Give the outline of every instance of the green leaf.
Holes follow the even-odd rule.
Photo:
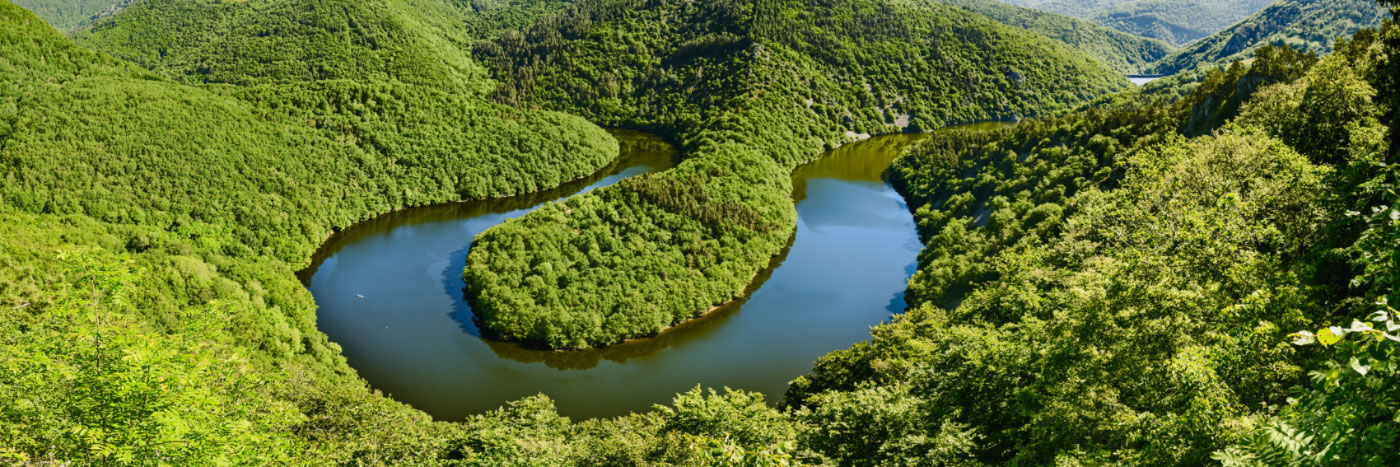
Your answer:
[[[1332,328],[1324,328],[1319,330],[1316,336],[1319,343],[1325,346],[1330,346],[1342,340],[1339,334],[1332,332]]]

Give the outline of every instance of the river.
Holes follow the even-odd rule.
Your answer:
[[[633,132],[617,132],[624,149],[618,164],[587,180],[531,196],[459,203],[394,212],[349,228],[330,238],[301,277],[318,304],[318,327],[341,347],[350,365],[375,388],[446,421],[496,408],[507,402],[543,392],[554,400],[560,413],[577,419],[621,415],[645,410],[695,386],[742,389],[764,393],[770,402],[779,402],[789,381],[808,372],[819,356],[869,338],[869,327],[885,321],[905,308],[903,293],[922,247],[906,203],[881,177],[899,150],[922,135],[885,135],[839,148],[794,171],[794,198],[798,215],[797,231],[789,246],[750,286],[748,296],[699,319],[684,323],[656,336],[600,349],[564,352],[534,350],[481,338],[463,294],[462,271],[471,238],[488,228],[543,204],[651,171],[670,168],[676,152],[656,137]]]

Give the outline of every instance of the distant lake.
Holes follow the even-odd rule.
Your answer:
[[[350,365],[372,386],[439,419],[452,420],[494,409],[509,401],[543,392],[554,400],[560,413],[575,418],[614,416],[643,411],[693,387],[727,387],[763,392],[773,404],[780,401],[789,381],[808,372],[818,356],[869,339],[869,328],[905,310],[904,291],[922,248],[907,204],[881,177],[901,149],[924,135],[886,135],[839,148],[796,170],[793,176],[798,225],[790,246],[751,284],[748,296],[701,318],[677,326],[657,336],[594,350],[558,352],[535,350],[481,338],[463,293],[462,269],[473,237],[488,228],[546,203],[674,165],[676,151],[657,137],[634,132],[616,132],[625,149],[618,164],[586,180],[533,196],[452,204],[394,212],[344,230],[324,244],[302,276],[318,305],[318,327],[340,346]]]
[[[1140,86],[1148,83],[1165,77],[1166,76],[1154,75],[1127,75],[1127,79],[1134,84]]]

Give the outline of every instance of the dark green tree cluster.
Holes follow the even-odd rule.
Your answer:
[[[1315,53],[1306,52],[1286,46],[1270,46],[1258,49],[1251,65],[1247,66],[1237,60],[1225,68],[1212,68],[1207,71],[1193,92],[1177,105],[1187,110],[1181,126],[1181,133],[1191,136],[1199,136],[1214,130],[1237,116],[1242,105],[1259,89],[1270,84],[1291,82],[1300,78],[1318,59]],[[1334,118],[1330,115],[1318,118]],[[1295,146],[1303,142],[1293,142]],[[1330,142],[1336,139],[1323,139]]]
[[[860,134],[929,130],[951,124],[1058,110],[1123,86],[1123,80],[1099,62],[1071,51],[1066,46],[943,4],[904,6],[861,0],[764,3],[601,0],[575,3],[527,28],[506,32],[476,48],[502,84],[496,95],[505,102],[564,110],[612,124],[645,128],[678,137],[689,154],[677,170],[633,179],[532,213],[484,232],[473,244],[464,276],[485,328],[502,338],[553,348],[593,347],[653,334],[738,297],[752,279],[786,244],[796,228],[789,173],[797,165]]]
[[[891,183],[911,202],[922,238],[927,239],[919,269],[911,279],[906,299],[913,303],[932,302],[940,306],[955,307],[973,285],[995,277],[996,264],[984,260],[1020,242],[1040,243],[1058,235],[1070,210],[1067,202],[1081,191],[1113,187],[1122,175],[1119,160],[1147,145],[1160,142],[1176,129],[1162,106],[1096,109],[1062,118],[1031,120],[998,132],[947,132],[907,149],[891,170]]]

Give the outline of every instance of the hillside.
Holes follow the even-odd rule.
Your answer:
[[[475,240],[464,276],[485,326],[505,338],[554,348],[591,347],[652,334],[735,298],[792,236],[794,217],[787,172],[824,150],[866,134],[928,130],[954,123],[1010,118],[1048,112],[1124,86],[1123,79],[1104,65],[1058,43],[943,4],[910,5],[862,0],[772,3],[751,12],[740,2],[652,2],[602,0],[579,2],[520,31],[510,31],[475,48],[502,84],[495,94],[505,102],[568,111],[611,126],[639,127],[675,137],[689,150],[686,162],[672,172],[630,180],[532,213],[486,231]]]
[[[1373,314],[1374,299],[1394,296],[1393,256],[1380,244],[1397,238],[1386,207],[1368,215],[1345,212],[1362,206],[1388,206],[1377,190],[1393,190],[1394,170],[1376,162],[1393,158],[1377,116],[1394,115],[1390,102],[1372,99],[1394,76],[1373,34],[1314,64],[1305,54],[1274,50],[1237,73],[1217,70],[1189,97],[1172,106],[1149,101],[1029,122],[998,132],[949,132],[907,148],[890,175],[915,212],[926,245],[908,291],[909,311],[873,331],[873,340],[823,357],[812,374],[791,383],[785,403],[827,426],[863,426],[861,432],[816,428],[812,438],[832,444],[823,451],[871,466],[924,456],[928,446],[907,439],[940,439],[939,447],[965,446],[973,459],[991,465],[1105,464],[1122,465],[1351,465],[1396,463],[1394,404],[1375,402],[1394,393],[1396,346],[1375,330],[1395,321],[1388,305],[1375,328],[1356,323],[1355,347],[1330,350],[1292,345],[1298,330],[1338,325],[1316,336],[1338,336],[1355,317]],[[1226,106],[1230,94],[1269,82],[1199,138],[1180,133],[1202,106]],[[864,436],[880,429],[895,429],[901,436]],[[1392,27],[1390,47],[1400,44]]]
[[[1125,74],[1140,74],[1145,67],[1167,55],[1173,49],[1170,45],[1160,41],[1148,39],[1094,24],[1090,22],[1028,8],[1022,8],[992,0],[946,0],[948,3],[988,17],[1004,24],[1032,31],[1063,42]]]
[[[1215,33],[1231,26],[1271,3],[1273,0],[1009,0],[1010,3],[1088,20],[1101,25],[1131,34],[1161,40],[1171,44],[1181,46]]]
[[[1200,40],[1169,55],[1151,67],[1149,72],[1155,74],[1172,74],[1202,66],[1223,65],[1231,61],[1251,57],[1257,48],[1266,45],[1285,45],[1310,52],[1327,53],[1337,38],[1349,36],[1360,28],[1374,27],[1387,17],[1387,10],[1371,0],[1282,0],[1263,9],[1236,25]]]
[[[380,0],[365,2],[346,2],[323,0],[216,2],[181,0],[150,0],[136,3],[118,15],[102,20],[74,36],[76,42],[154,70],[163,75],[186,83],[271,84],[340,79],[366,81],[395,80],[410,84],[431,86],[463,93],[482,93],[490,88],[483,72],[464,49],[469,39],[455,27],[462,19],[462,13],[454,7],[429,0]]]

